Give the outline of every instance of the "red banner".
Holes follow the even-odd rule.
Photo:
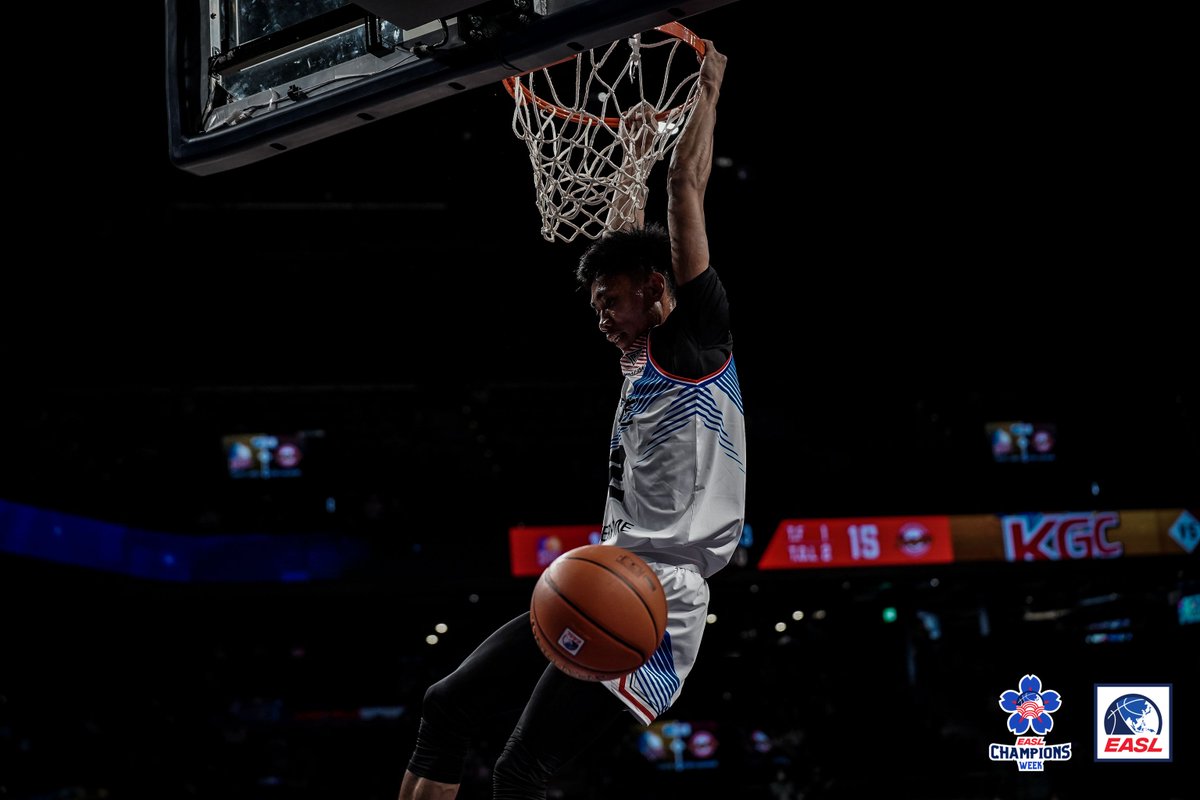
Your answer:
[[[561,553],[588,544],[600,543],[600,525],[564,525],[560,526],[521,526],[509,528],[511,573],[514,577],[537,576]]]
[[[792,569],[818,567],[894,566],[982,561],[1022,562],[1120,558],[1149,555],[1176,555],[1200,557],[1200,510],[1174,508],[996,515],[912,516],[806,519],[785,519],[778,525],[758,564],[759,569]],[[599,525],[569,525],[510,528],[511,573],[516,577],[537,576],[562,552],[601,540]]]
[[[954,560],[950,532],[950,518],[945,516],[922,516],[918,517],[879,517],[782,520],[758,565],[759,569],[777,569],[950,563]]]

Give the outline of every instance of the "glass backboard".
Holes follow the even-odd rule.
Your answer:
[[[297,0],[288,4],[258,0],[166,0],[166,68],[171,162],[192,173],[209,174],[251,163],[444,97],[483,86],[612,41],[734,1],[700,0],[672,3],[665,0],[502,0],[473,4],[465,0],[365,0],[355,4],[340,0]]]

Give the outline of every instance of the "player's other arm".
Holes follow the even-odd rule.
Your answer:
[[[696,107],[675,148],[668,175],[668,213],[673,265],[677,285],[683,285],[703,272],[709,266],[709,252],[704,213],[704,196],[712,165],[713,133],[716,117],[716,108],[727,60],[725,56],[717,51],[710,40],[705,40],[705,54],[699,79],[700,89]]]

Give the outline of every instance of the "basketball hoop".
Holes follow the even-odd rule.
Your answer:
[[[631,223],[646,204],[647,181],[653,165],[671,151],[696,106],[700,70],[688,54],[704,57],[704,42],[682,24],[672,22],[599,48],[583,51],[567,59],[502,81],[515,102],[512,127],[515,135],[528,145],[538,208],[542,216],[542,238],[570,242],[581,234],[592,239]]]

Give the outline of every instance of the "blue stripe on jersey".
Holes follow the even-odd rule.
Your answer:
[[[674,666],[670,634],[666,632],[658,647],[647,663],[641,667],[630,676],[630,685],[646,700],[656,716],[664,712],[669,706],[681,683]]]
[[[727,367],[716,379],[715,382],[731,399],[740,412],[744,414],[742,398],[740,391],[740,384],[738,380],[736,369],[732,357]]]
[[[645,411],[658,398],[676,386],[680,389],[680,396],[673,401],[659,428],[648,440],[639,460],[643,461],[661,444],[682,427],[693,417],[697,417],[705,427],[717,434],[719,444],[726,454],[744,470],[744,466],[736,447],[724,428],[723,416],[711,392],[710,386],[716,386],[728,396],[740,413],[744,413],[740,388],[733,359],[731,357],[725,368],[717,375],[704,382],[693,384],[679,382],[669,379],[648,363],[642,377],[633,382],[626,404],[626,413],[633,417]],[[610,450],[619,447],[621,435],[628,425],[620,425],[610,442]]]
[[[655,371],[650,375],[645,375],[634,382],[628,400],[628,409],[631,414],[637,415],[646,410],[655,399],[671,389],[674,383]]]
[[[660,445],[669,439],[671,435],[688,424],[693,417],[698,418],[705,427],[717,434],[718,442],[727,455],[740,466],[744,466],[733,442],[724,427],[724,417],[707,387],[691,387],[682,391],[679,398],[673,403],[660,425],[648,439],[638,461],[644,461]]]

